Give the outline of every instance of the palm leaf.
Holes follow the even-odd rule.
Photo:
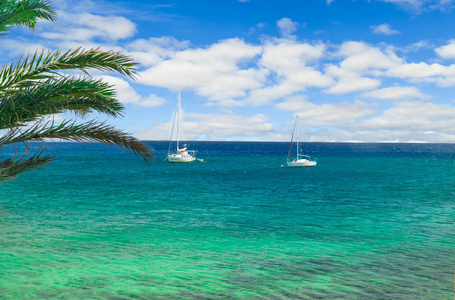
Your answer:
[[[129,77],[134,78],[137,70],[137,65],[132,58],[119,52],[99,50],[99,48],[87,50],[80,48],[74,50],[70,50],[62,54],[60,51],[48,52],[46,55],[44,51],[39,52],[37,51],[33,54],[20,59],[17,63],[6,63],[0,70],[0,91],[7,91],[9,90],[16,91],[21,88],[30,86],[36,84],[36,80],[49,79],[59,75],[57,71],[77,69],[87,74],[88,69],[96,69],[102,71],[113,71]]]
[[[1,161],[0,162],[0,182],[6,180],[12,180],[20,173],[33,170],[42,166],[53,160],[54,157],[49,155],[43,155],[42,150],[30,157],[24,155],[17,159],[15,158],[11,158]]]
[[[155,158],[151,149],[137,139],[121,130],[102,122],[97,122],[92,120],[81,124],[77,124],[71,121],[66,121],[60,124],[56,125],[52,122],[40,122],[29,128],[21,131],[17,129],[11,131],[0,138],[0,147],[7,145],[18,143],[42,142],[46,139],[56,139],[79,142],[98,142],[106,145],[115,146],[123,150],[126,150],[144,159],[145,162],[149,162]]]
[[[45,115],[56,114],[69,111],[81,116],[94,111],[116,117],[120,116],[125,107],[115,99],[116,93],[112,86],[99,80],[97,81],[84,78],[64,77],[50,79],[37,85],[24,88],[19,92],[6,94],[7,96],[0,101],[0,129],[23,125],[27,122],[33,121],[40,118]]]
[[[19,1],[13,0],[0,1],[0,35],[6,35],[14,27],[23,26],[31,28],[29,29],[34,29],[38,19],[53,21],[55,21],[56,13],[48,2],[44,0],[23,0]]]

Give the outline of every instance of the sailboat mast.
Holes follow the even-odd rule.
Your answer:
[[[296,115],[296,119],[297,133],[297,139],[296,143],[297,147],[297,158],[296,158],[298,161],[299,157],[298,159],[299,151],[299,128],[298,119],[298,115]]]
[[[177,151],[179,151],[179,147],[180,131],[181,113],[181,96],[179,91],[178,98],[178,110],[177,127]]]
[[[295,131],[297,122],[297,117],[296,119],[293,130],[291,138],[291,140],[288,152],[287,159],[285,160],[288,160],[290,155],[291,150],[294,136]]]

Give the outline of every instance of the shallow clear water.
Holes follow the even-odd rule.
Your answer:
[[[192,142],[191,147],[199,150],[199,156],[205,159],[203,163],[181,164],[160,163],[167,151],[167,143],[150,142],[157,155],[156,162],[148,166],[132,156],[104,146],[66,143],[51,146],[59,159],[45,168],[21,175],[18,180],[0,185],[0,299],[307,299],[453,299],[455,243],[455,146],[442,144],[304,144],[305,151],[318,158],[317,168],[281,168],[288,148],[287,143],[238,143]]]

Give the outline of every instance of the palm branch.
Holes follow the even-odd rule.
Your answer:
[[[33,170],[46,164],[51,161],[54,157],[50,155],[44,155],[42,151],[40,151],[30,157],[26,154],[18,158],[11,158],[0,161],[0,182],[5,180],[9,180],[13,179],[20,173]]]
[[[37,20],[42,19],[51,21],[55,21],[56,16],[55,12],[47,1],[43,0],[24,0],[20,1],[8,0],[0,1],[0,35],[6,35],[13,27],[24,26],[33,29],[35,28]]]
[[[56,139],[79,142],[98,142],[107,145],[114,145],[123,150],[126,150],[144,159],[145,163],[151,161],[154,157],[150,148],[135,138],[119,129],[105,123],[92,120],[81,124],[68,120],[56,125],[52,121],[44,122],[39,122],[28,128],[22,130],[18,128],[11,130],[0,139],[0,147],[20,143],[27,144],[31,142],[43,142],[47,139]]]
[[[69,50],[63,54],[59,51],[48,52],[47,55],[44,50],[40,52],[36,51],[33,55],[27,56],[16,63],[6,63],[0,70],[0,93],[12,93],[16,92],[22,88],[35,85],[37,80],[52,79],[57,76],[61,76],[58,71],[77,69],[87,74],[89,69],[95,69],[103,71],[117,72],[134,79],[137,69],[137,65],[132,58],[119,52],[111,51],[103,51],[98,48],[86,50],[82,48],[74,50]]]
[[[41,82],[37,85],[26,87],[15,93],[10,93],[0,101],[0,129],[23,125],[27,122],[34,121],[41,118],[46,115],[62,113],[69,111],[81,116],[94,111],[106,114],[115,117],[121,116],[124,107],[115,99],[116,93],[112,86],[99,80],[97,81],[85,78],[63,77],[58,77]]]

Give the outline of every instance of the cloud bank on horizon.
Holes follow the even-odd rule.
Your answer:
[[[196,43],[192,40],[171,35],[147,32],[144,26],[149,22],[167,24],[166,16],[155,17],[152,21],[133,18],[111,1],[84,1],[71,3],[59,0],[53,2],[59,10],[58,24],[42,22],[35,33],[20,31],[3,38],[0,50],[4,57],[14,58],[37,49],[59,49],[101,47],[125,52],[134,57],[141,65],[137,82],[131,82],[119,77],[94,72],[93,75],[116,85],[119,98],[127,107],[126,118],[118,126],[126,126],[142,139],[153,140],[169,139],[171,122],[177,92],[182,90],[185,113],[185,138],[189,140],[288,140],[293,116],[298,113],[305,128],[304,137],[307,141],[338,142],[354,141],[375,142],[455,142],[455,97],[451,95],[455,88],[455,38],[448,32],[444,39],[416,40],[406,43],[386,39],[401,38],[407,34],[407,28],[390,25],[384,16],[384,22],[364,24],[363,32],[371,41],[348,34],[338,42],[321,38],[327,31],[313,28],[313,39],[301,37],[300,30],[309,30],[310,23],[285,16],[257,23],[243,36],[231,36],[227,33],[206,43]],[[377,0],[384,5],[394,5],[415,16],[443,10],[447,14],[451,13],[453,1],[441,0]],[[326,5],[329,9],[337,4],[338,0],[327,0]],[[252,1],[240,1],[242,5],[250,5]],[[270,33],[260,32],[269,27]],[[105,13],[97,13],[105,6]],[[256,40],[249,36],[256,33]]]

